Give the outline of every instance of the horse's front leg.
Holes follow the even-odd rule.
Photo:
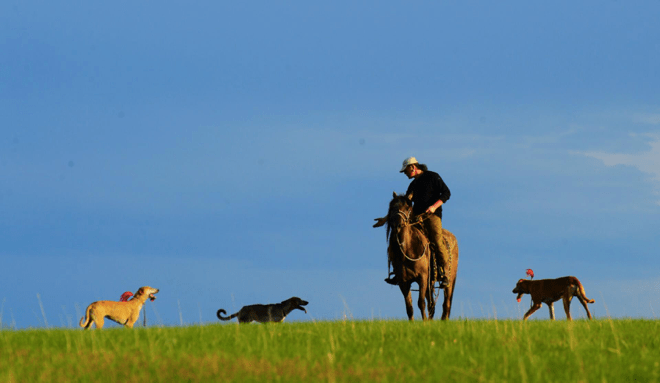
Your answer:
[[[426,301],[428,285],[426,278],[421,278],[417,281],[419,288],[418,306],[421,312],[422,318],[425,322],[427,320],[426,307]]]
[[[414,312],[412,303],[412,299],[410,290],[411,288],[411,283],[400,283],[399,286],[402,293],[404,297],[406,306],[406,309],[409,320],[414,320]]]

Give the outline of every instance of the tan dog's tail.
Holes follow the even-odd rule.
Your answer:
[[[226,314],[226,311],[223,309],[219,309],[217,312],[217,317],[221,320],[225,321],[230,320],[238,316],[239,313],[238,312],[228,317],[224,317],[220,314]]]
[[[588,303],[595,303],[595,300],[587,298],[586,295],[585,289],[584,288],[580,281],[576,278],[574,279],[577,281],[579,294],[580,294],[583,299]]]
[[[91,306],[93,305],[89,305],[86,310],[85,315],[80,321],[79,326],[84,328],[86,329],[90,327],[91,325],[92,319],[90,311],[91,311]]]

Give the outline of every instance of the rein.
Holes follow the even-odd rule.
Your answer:
[[[398,213],[403,219],[404,222],[400,225],[399,229],[420,224],[428,217],[428,215],[418,216],[418,219],[414,222],[410,223],[410,215],[411,211],[405,212],[399,210]],[[398,229],[396,235],[396,237],[399,248],[404,257],[409,260],[415,262],[420,260],[425,257],[428,250],[430,242],[426,243],[424,250],[422,254],[419,258],[412,258],[407,255],[403,248],[398,234]]]
[[[400,241],[398,234],[397,233],[396,237],[399,248],[401,252],[404,256],[407,259],[414,262],[418,261],[425,257],[427,251],[429,247],[429,243],[426,244],[424,250],[423,254],[418,258],[410,258],[405,252]]]
[[[417,216],[414,222],[410,222],[410,215],[411,211],[407,213],[401,212],[403,211],[398,211],[398,215],[402,216],[404,220],[404,221],[401,225],[401,227],[413,226],[419,224],[423,223],[423,221],[429,218],[430,214],[426,213],[421,214]]]

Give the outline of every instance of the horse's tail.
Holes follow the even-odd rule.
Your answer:
[[[575,277],[574,278],[577,283],[578,287],[578,291],[581,297],[582,298],[588,303],[595,303],[595,300],[587,298],[586,295],[585,289],[584,288],[580,281]]]
[[[230,320],[238,316],[239,313],[238,312],[228,317],[224,317],[220,314],[226,314],[226,311],[223,309],[219,309],[217,312],[217,317],[221,320],[225,321]]]
[[[91,325],[92,319],[91,311],[92,305],[89,305],[86,310],[85,315],[79,322],[79,326],[84,328],[87,329]]]

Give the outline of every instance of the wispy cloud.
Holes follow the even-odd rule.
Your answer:
[[[567,130],[555,132],[550,132],[544,135],[534,136],[524,136],[523,141],[524,147],[530,147],[534,145],[545,144],[558,144],[561,140],[571,136],[578,132],[579,128],[577,126],[573,126]]]
[[[637,123],[647,124],[654,125],[660,125],[660,114],[648,113],[645,113],[641,114],[637,114],[633,116],[633,121]]]
[[[643,152],[630,154],[624,153],[613,153],[601,151],[597,151],[579,152],[579,154],[601,160],[607,166],[614,166],[621,165],[634,167],[643,172],[650,175],[652,180],[656,185],[656,193],[660,194],[660,135],[656,134],[645,134],[643,135],[631,134],[632,137],[636,137],[653,140],[649,144],[649,150]],[[657,120],[655,123],[660,124],[660,115],[654,116],[648,115],[646,120],[650,123]],[[657,202],[660,206],[660,201]]]

